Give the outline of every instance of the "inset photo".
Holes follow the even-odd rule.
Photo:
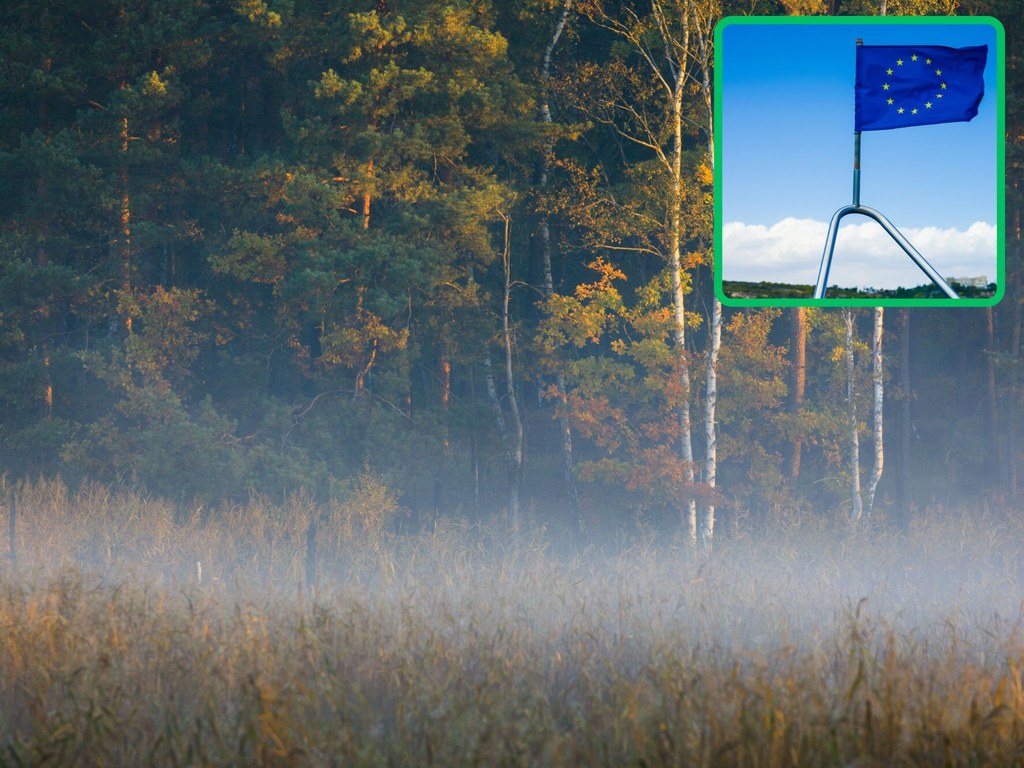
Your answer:
[[[998,302],[1004,293],[1004,29],[991,17],[727,17],[716,28],[715,153],[716,292],[724,304],[735,306],[797,305],[946,306],[989,306]]]

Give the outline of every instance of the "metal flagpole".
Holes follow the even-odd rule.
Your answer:
[[[829,273],[837,237],[839,224],[842,218],[850,214],[859,214],[874,219],[907,254],[914,262],[945,294],[948,298],[959,299],[958,295],[930,264],[883,214],[871,208],[860,205],[860,179],[861,131],[854,131],[853,189],[852,204],[841,208],[834,214],[830,223],[813,297],[815,299],[824,299],[827,288]],[[858,46],[863,44],[862,38],[855,41]]]

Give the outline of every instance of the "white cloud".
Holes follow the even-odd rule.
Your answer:
[[[764,281],[813,285],[816,281],[829,223],[806,219],[786,218],[770,226],[730,222],[723,226],[722,268],[724,280]],[[829,277],[829,284],[849,287],[889,289],[915,286],[930,282],[928,278],[876,222],[858,217],[847,217],[840,228]],[[944,277],[985,277],[990,281],[997,280],[997,227],[985,222],[976,222],[965,230],[931,227],[900,229],[920,254]]]

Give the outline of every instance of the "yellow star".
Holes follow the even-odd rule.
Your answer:
[[[887,75],[891,75],[893,74],[893,70],[891,68],[887,68],[886,73]]]
[[[943,98],[943,94],[939,93],[941,94],[936,94],[936,98],[940,99]]]
[[[930,109],[932,106],[932,102],[926,102],[925,105],[925,107]]]
[[[887,99],[887,105],[892,105],[894,102],[895,101],[891,98]]]
[[[911,58],[912,61],[917,61],[918,57],[917,55],[912,55]]]
[[[942,83],[940,87],[944,90],[947,89],[947,85],[946,83]]]
[[[901,107],[897,109],[899,114],[903,114],[905,110],[903,110],[905,109]]]
[[[930,64],[929,65],[933,62],[932,61],[930,58],[926,58],[926,64]]]
[[[901,59],[897,59],[897,62],[896,62],[898,66],[902,66],[903,64],[903,60]]]
[[[890,87],[888,83],[884,83],[882,87],[884,91],[885,90],[889,90]]]
[[[918,113],[918,109],[917,108],[913,108],[911,112],[912,114],[916,114]]]
[[[940,69],[936,69],[935,72],[937,76],[941,76],[942,72],[942,70]]]

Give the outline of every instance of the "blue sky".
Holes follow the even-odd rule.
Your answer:
[[[720,50],[722,219],[726,234],[721,257],[724,279],[814,283],[829,220],[836,209],[852,201],[852,179],[855,45],[859,36],[866,45],[989,45],[985,96],[973,121],[862,133],[861,203],[883,212],[944,276],[996,276],[997,198],[997,163],[996,32],[992,25],[973,23],[832,23],[732,24],[723,28]],[[872,220],[847,216],[841,229],[829,284],[885,288],[929,282]]]

